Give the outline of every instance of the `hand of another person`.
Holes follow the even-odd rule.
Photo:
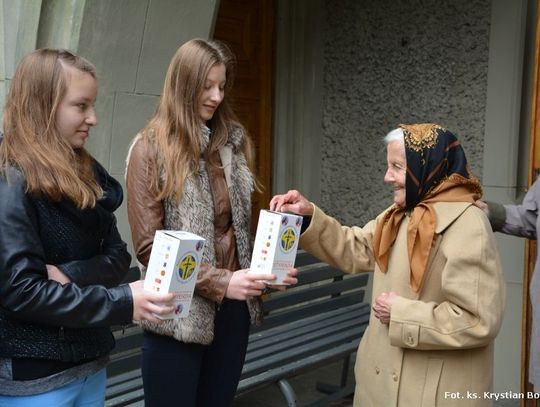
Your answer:
[[[281,291],[283,291],[290,285],[295,285],[299,282],[298,281],[297,277],[298,271],[296,268],[292,268],[287,271],[287,276],[283,278],[283,283],[285,284],[267,284],[267,287],[273,289]]]
[[[281,195],[275,195],[271,200],[269,206],[270,210],[274,211],[283,212],[289,212],[304,216],[312,216],[314,211],[313,204],[304,197],[299,191],[295,190],[290,190],[286,193]]]
[[[489,215],[489,207],[487,203],[481,200],[476,200],[474,203],[475,207],[476,206],[486,213],[486,215]]]
[[[375,317],[379,319],[381,323],[385,324],[389,324],[391,315],[391,310],[393,302],[398,296],[395,292],[390,292],[388,293],[381,293],[376,299],[372,308],[374,312]]]
[[[132,292],[133,302],[133,321],[145,320],[156,323],[164,322],[161,319],[157,318],[155,314],[161,315],[175,311],[174,310],[174,306],[170,304],[174,297],[174,293],[160,293],[148,291],[143,288],[143,280],[139,280],[129,284],[129,286]]]
[[[272,274],[254,273],[248,272],[250,269],[242,269],[233,273],[226,291],[225,297],[230,299],[241,300],[246,300],[253,297],[260,296],[266,287],[264,280],[274,280],[278,277]]]
[[[48,277],[49,280],[53,280],[63,285],[71,282],[71,281],[60,269],[53,265],[47,264],[46,265]]]

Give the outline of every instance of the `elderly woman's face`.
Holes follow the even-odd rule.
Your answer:
[[[384,178],[384,182],[391,185],[394,190],[394,203],[399,206],[404,207],[406,203],[405,199],[406,193],[405,187],[406,177],[406,159],[404,142],[400,141],[392,141],[387,146],[387,170]]]

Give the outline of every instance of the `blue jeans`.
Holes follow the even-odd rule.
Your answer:
[[[106,383],[106,369],[102,369],[93,375],[77,380],[61,387],[47,392],[29,396],[6,396],[0,395],[0,407],[103,407],[104,404]]]

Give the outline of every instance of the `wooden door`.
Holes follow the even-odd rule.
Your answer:
[[[233,90],[226,96],[232,99],[232,106],[240,121],[246,128],[254,142],[256,155],[256,175],[263,188],[262,193],[255,193],[253,197],[253,207],[252,228],[254,232],[257,223],[259,210],[268,207],[272,192],[272,139],[274,40],[274,0],[221,0],[214,31],[214,38],[226,42],[235,54],[237,59],[236,75]]]
[[[536,262],[537,248],[537,241],[528,241],[526,247],[527,258],[523,282],[523,304],[522,309],[523,313],[522,326],[522,352],[521,365],[522,369],[521,386],[521,390],[524,394],[529,391],[533,391],[533,386],[529,383],[528,368],[528,362],[530,355],[530,340],[532,321],[531,322],[532,313],[529,294],[528,290]],[[540,86],[540,6],[537,10],[535,57],[535,62],[533,84],[533,93],[531,109],[531,135],[529,169],[529,185],[531,185],[540,173],[540,91],[538,87]],[[523,400],[521,406],[532,407],[537,405],[536,400]]]

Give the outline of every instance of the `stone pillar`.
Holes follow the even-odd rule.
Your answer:
[[[16,1],[4,0],[0,0],[0,103],[0,107],[3,111],[4,102],[10,80],[17,64],[23,56],[35,49],[36,45],[42,0],[22,0]]]

